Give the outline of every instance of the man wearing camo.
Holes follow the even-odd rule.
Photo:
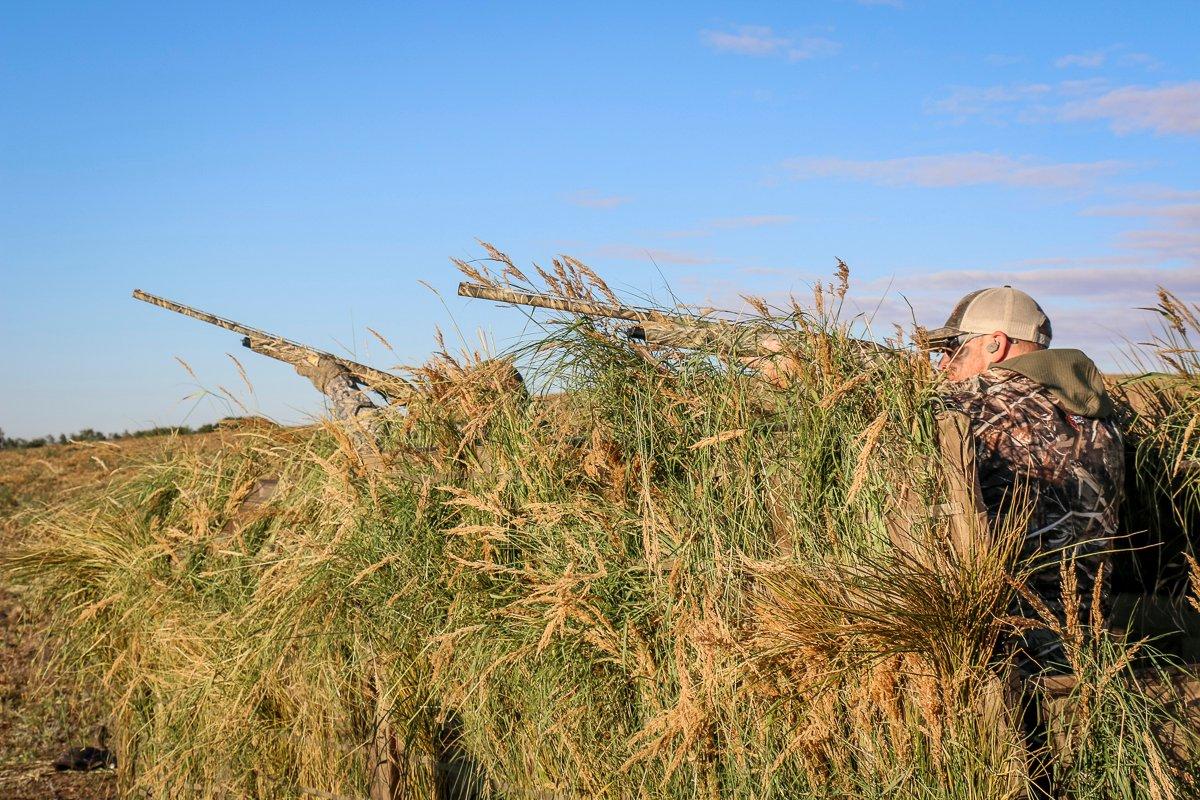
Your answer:
[[[942,397],[943,414],[962,416],[973,447],[980,498],[990,522],[999,523],[1020,504],[1029,512],[1020,558],[1034,571],[1028,587],[1063,623],[1064,609],[1060,563],[1065,558],[1076,574],[1081,612],[1085,625],[1097,576],[1116,531],[1124,474],[1122,438],[1112,418],[1113,408],[1097,367],[1081,350],[1048,348],[1052,328],[1044,312],[1029,295],[1007,286],[971,292],[957,304],[945,326],[929,333],[931,343],[942,352],[940,366],[949,379]],[[1017,665],[1025,675],[1067,671],[1060,638],[1045,628],[1025,632],[1017,646]],[[1037,611],[1026,598],[1018,598],[1018,614],[1037,620]]]
[[[1117,529],[1124,474],[1123,445],[1101,375],[1092,361],[1078,349],[1049,349],[1052,325],[1040,306],[1026,293],[1007,286],[974,291],[958,302],[944,326],[929,333],[930,342],[941,354],[940,367],[949,379],[942,394],[939,431],[962,431],[961,447],[975,466],[974,503],[997,529],[1013,514],[1026,516],[1019,558],[1032,573],[1027,585],[1032,595],[1063,625],[1067,609],[1063,596],[1063,564],[1075,574],[1081,623],[1087,624],[1093,595],[1105,600],[1104,585],[1094,589]],[[1019,673],[1023,678],[1071,671],[1060,635],[1047,627],[1035,627],[1017,634],[1009,643]],[[1026,692],[1022,723],[1029,748],[1036,797],[1052,796],[1046,752],[1046,722],[1034,694]],[[1031,600],[1019,595],[1010,612],[1044,623]]]

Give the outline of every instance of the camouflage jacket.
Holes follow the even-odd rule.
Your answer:
[[[323,390],[330,402],[329,406],[334,418],[343,421],[355,419],[360,414],[374,410],[376,406],[348,373],[340,372],[332,377],[326,382]]]
[[[1077,351],[1055,350],[1036,353],[995,367],[971,379],[948,386],[942,400],[946,412],[964,414],[973,444],[979,492],[990,523],[999,524],[1009,513],[1029,511],[1020,558],[1033,572],[1027,586],[1062,623],[1065,615],[1060,560],[1074,563],[1083,625],[1087,625],[1097,574],[1116,533],[1124,476],[1124,448],[1118,428],[1111,419],[1102,381],[1092,362]],[[1014,641],[1018,667],[1026,674],[1061,670],[1066,666],[1060,638],[1048,630],[1030,630]],[[1018,596],[1012,612],[1035,620],[1039,617],[1029,600]]]

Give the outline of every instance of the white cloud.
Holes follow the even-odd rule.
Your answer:
[[[1174,189],[1166,187],[1135,187],[1131,193],[1138,200],[1119,204],[1086,208],[1081,213],[1085,216],[1141,219],[1147,221],[1147,228],[1123,231],[1117,236],[1116,245],[1122,252],[1141,263],[1162,264],[1186,264],[1196,280],[1192,284],[1200,283],[1200,191]],[[1200,287],[1193,285],[1194,289],[1200,294]]]
[[[897,276],[894,283],[905,293],[949,290],[960,295],[984,286],[1011,285],[1036,297],[1096,298],[1114,301],[1151,295],[1157,285],[1162,284],[1183,294],[1200,291],[1200,273],[1190,269],[1157,267],[1148,265],[1119,267],[1105,266],[1103,256],[1097,266],[1085,259],[1076,261],[1076,265],[1028,269],[1015,269],[1003,267],[948,270]]]
[[[1200,135],[1200,80],[1177,84],[1166,84],[1156,87],[1128,86],[1115,89],[1096,97],[1069,103],[1062,109],[1062,118],[1069,120],[1106,120],[1115,132],[1122,134],[1143,130],[1150,130],[1160,134]]]
[[[1200,201],[1200,190],[1182,190],[1174,187],[1157,184],[1133,184],[1120,187],[1118,194],[1124,198],[1141,202],[1158,202],[1167,203]]]
[[[801,273],[795,268],[760,266],[745,266],[738,268],[738,273],[753,276],[768,276],[772,277],[779,276],[796,277]]]
[[[721,52],[730,52],[744,55],[763,56],[775,54],[790,44],[790,39],[776,35],[769,26],[743,25],[735,28],[732,32],[705,30],[701,31],[701,39],[710,47]]]
[[[592,251],[596,257],[646,262],[651,261],[662,264],[689,266],[698,266],[724,263],[723,259],[691,253],[621,244],[611,244],[598,247]]]
[[[627,196],[615,195],[604,195],[592,189],[585,189],[573,193],[567,197],[567,201],[574,205],[588,208],[605,209],[614,208],[628,203],[631,199]]]
[[[1058,68],[1080,67],[1081,68],[1097,68],[1104,65],[1108,57],[1108,51],[1106,50],[1075,54],[1068,54],[1057,58],[1054,62],[1054,66]]]
[[[1129,204],[1092,207],[1081,212],[1086,216],[1127,217],[1155,219],[1170,222],[1200,230],[1200,202],[1188,203],[1151,204]],[[1186,197],[1190,193],[1179,193]]]
[[[1150,223],[1147,228],[1125,231],[1118,236],[1116,246],[1147,261],[1170,264],[1185,263],[1200,282],[1200,202],[1194,202],[1136,203],[1086,209],[1083,213],[1090,216],[1124,217],[1145,219]]]
[[[842,46],[839,42],[820,37],[802,37],[798,39],[776,33],[771,27],[756,25],[740,25],[726,31],[704,30],[700,32],[701,41],[716,51],[758,57],[778,56],[793,61],[809,60],[834,55],[840,51]]]
[[[1130,250],[1139,251],[1164,262],[1188,261],[1192,265],[1190,274],[1197,279],[1190,287],[1200,293],[1200,234],[1200,230],[1181,227],[1161,228],[1131,231],[1121,234],[1118,241],[1119,245]]]
[[[1098,178],[1119,172],[1131,166],[1125,162],[1113,161],[1043,163],[1028,157],[1014,158],[1006,155],[982,153],[964,153],[877,160],[852,160],[833,157],[821,158],[797,158],[786,161],[783,166],[795,179],[834,177],[865,181],[882,185],[939,188],[990,185],[1031,188],[1077,188],[1091,184]]]
[[[1094,78],[1078,79],[1061,81],[1055,86],[1055,90],[1058,95],[1065,99],[1093,96],[1108,89],[1111,83],[1105,78],[1096,77]]]
[[[1053,61],[1056,68],[1074,68],[1095,69],[1110,64],[1122,67],[1135,67],[1153,71],[1161,67],[1161,61],[1146,53],[1129,51],[1126,45],[1114,44],[1103,48],[1080,53],[1066,54]]]
[[[751,215],[711,219],[692,229],[669,231],[662,234],[665,238],[688,238],[708,236],[718,231],[784,225],[790,224],[795,221],[795,217],[788,215],[779,215]]]
[[[1051,95],[1056,89],[1051,85],[1042,83],[980,87],[961,86],[952,88],[947,96],[939,99],[926,101],[925,106],[926,110],[961,118],[984,115],[992,115],[999,110],[1036,101]]]
[[[1149,71],[1153,71],[1162,67],[1162,62],[1147,53],[1134,52],[1123,54],[1117,61],[1123,66],[1141,67]]]
[[[928,112],[947,115],[961,121],[969,117],[981,117],[996,122],[1024,122],[1105,120],[1118,135],[1147,129],[1160,134],[1200,135],[1200,80],[1152,87],[1130,85],[1114,87],[1105,77],[1082,80],[1062,81],[1054,84],[1036,83],[978,87],[962,86],[952,87],[946,96],[926,101],[925,107]]]
[[[1101,77],[1050,83],[1024,83],[987,86],[952,86],[944,97],[925,100],[924,107],[927,112],[951,116],[959,123],[971,117],[978,117],[997,124],[1013,122],[1029,123],[1057,120],[1063,103],[1069,100],[1095,96],[1109,88],[1109,82]]]

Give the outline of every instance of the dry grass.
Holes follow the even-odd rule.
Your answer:
[[[1007,532],[987,531],[986,547],[951,547],[947,522],[920,511],[944,500],[947,479],[935,447],[930,364],[915,354],[884,357],[853,341],[865,331],[837,318],[845,274],[808,308],[760,309],[759,327],[777,332],[796,365],[776,389],[712,356],[624,341],[607,322],[567,319],[519,355],[532,385],[555,399],[530,403],[501,363],[443,352],[412,375],[420,391],[407,410],[391,409],[374,422],[382,465],[364,464],[343,427],[245,434],[208,458],[180,455],[141,469],[99,496],[85,496],[23,521],[34,534],[7,567],[67,628],[64,656],[110,688],[124,791],[155,797],[363,796],[379,731],[395,736],[412,793],[430,797],[439,743],[451,728],[486,790],[508,797],[808,797],[1017,798],[1024,792],[1025,756],[1003,670],[992,662],[1012,584]],[[1147,703],[1127,679],[1129,651],[1115,639],[1082,637],[1074,651],[1091,716],[1056,763],[1065,782],[1112,796],[1182,796],[1189,767],[1165,759],[1154,728],[1172,713],[1170,702]],[[564,258],[538,274],[561,295],[612,299],[603,281],[579,262]],[[465,264],[473,281],[525,285],[524,273],[493,249],[496,272]],[[242,502],[264,478],[279,481],[268,502],[247,509]],[[908,515],[902,538],[892,528],[898,508]]]

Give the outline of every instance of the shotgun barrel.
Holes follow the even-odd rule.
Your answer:
[[[132,295],[135,299],[211,324],[242,335],[242,344],[253,351],[293,365],[304,364],[315,365],[321,357],[332,359],[348,371],[355,381],[369,388],[392,403],[404,403],[412,394],[411,384],[402,377],[281,337],[193,307],[135,289]]]
[[[589,300],[528,292],[467,282],[461,282],[458,289],[459,296],[491,300],[502,303],[558,310],[579,315],[612,318],[638,322],[679,323],[678,317],[657,310],[605,304]]]
[[[627,336],[656,346],[715,351],[738,357],[758,357],[770,354],[772,348],[763,346],[766,342],[796,334],[794,330],[774,327],[754,320],[742,322],[696,318],[672,314],[652,309],[602,303],[591,300],[530,292],[463,281],[457,289],[460,296],[491,300],[507,304],[549,309],[584,316],[625,320],[636,323],[623,331]],[[853,339],[854,343],[871,352],[891,352],[888,348],[871,341]]]

